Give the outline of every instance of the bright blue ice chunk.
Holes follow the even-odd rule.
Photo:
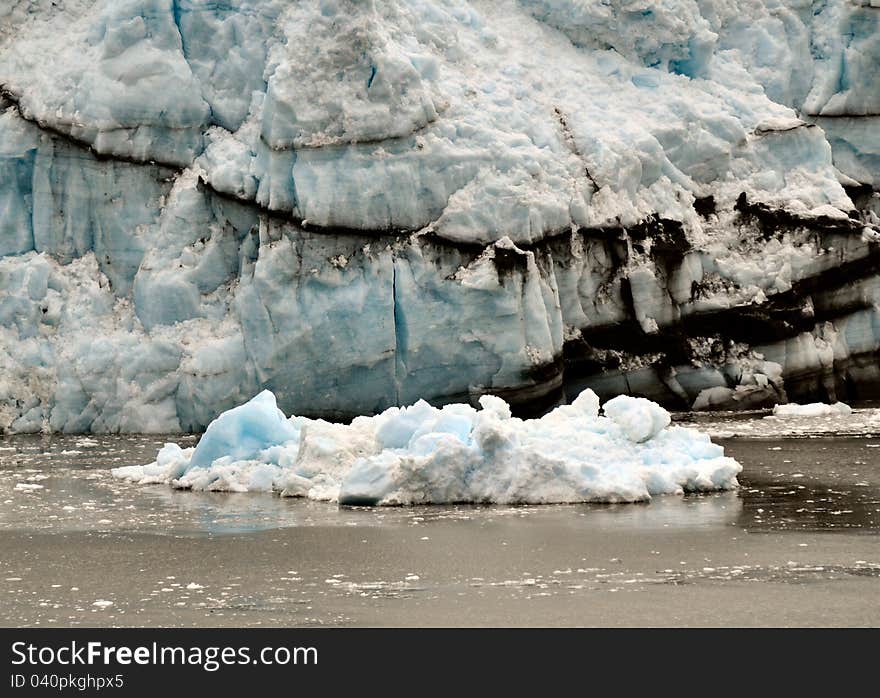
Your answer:
[[[264,390],[245,404],[224,412],[208,426],[194,453],[188,469],[210,466],[216,460],[225,456],[230,456],[232,461],[240,461],[254,458],[261,450],[299,438],[299,431],[288,422],[283,412],[277,407],[275,395],[270,391]]]

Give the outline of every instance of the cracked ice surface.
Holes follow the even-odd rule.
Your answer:
[[[130,0],[98,3],[90,12],[61,12],[27,22],[0,57],[0,79],[28,117],[92,145],[99,153],[186,166],[201,154],[207,180],[226,191],[322,225],[377,229],[433,227],[452,238],[533,240],[571,225],[598,225],[617,217],[634,222],[650,212],[693,221],[690,199],[707,182],[719,184],[731,174],[739,190],[747,183],[767,201],[848,206],[833,174],[826,142],[819,131],[765,141],[754,135],[763,122],[795,117],[794,111],[765,97],[759,80],[741,69],[769,59],[762,46],[744,45],[739,26],[708,2],[706,19],[695,1],[575,3],[569,1],[501,3],[409,0],[394,2],[243,2],[223,6],[198,0]],[[834,111],[867,107],[872,90],[858,75],[873,76],[874,42],[868,35],[860,45],[829,41],[815,71],[813,103],[841,103]],[[857,85],[837,96],[824,87],[835,55],[850,55]],[[777,41],[777,49],[801,63],[802,35],[814,32],[811,20],[787,9],[802,22],[798,37]],[[817,41],[861,10],[873,17],[873,10],[834,3],[836,23],[818,35]],[[564,115],[572,138],[563,139],[556,111]],[[728,36],[733,48],[715,54],[719,36]],[[776,13],[760,4],[759,17],[767,25]],[[62,24],[66,41],[60,51],[53,48]],[[795,173],[777,165],[797,160]],[[777,176],[772,182],[763,174],[771,164]],[[565,25],[572,41],[554,27]],[[582,177],[585,166],[596,185]]]
[[[821,247],[809,230],[812,220],[846,224],[854,205],[841,185],[880,182],[877,118],[878,10],[875,1],[811,3],[804,0],[759,0],[734,4],[708,0],[575,0],[213,1],[205,0],[13,0],[0,7],[0,427],[12,431],[200,431],[218,413],[269,387],[288,412],[344,419],[419,399],[475,402],[484,392],[519,391],[522,403],[560,389],[563,345],[583,331],[633,320],[650,338],[692,313],[763,304],[804,278],[876,253],[878,214]],[[703,391],[747,382],[828,369],[824,345],[833,345],[833,362],[862,355],[853,384],[878,379],[871,357],[880,346],[876,275],[853,282],[860,299],[834,298],[833,320],[789,337],[755,338],[755,367],[728,380],[715,365],[668,380],[691,405]],[[798,215],[806,230],[747,245],[733,205],[740,195]],[[688,251],[668,269],[617,230],[659,218],[681,226],[675,242]],[[718,214],[698,215],[694,204],[712,195]],[[564,243],[571,230],[591,230],[590,236]]]

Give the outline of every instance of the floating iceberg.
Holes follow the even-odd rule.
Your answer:
[[[264,391],[247,403],[217,417],[194,449],[166,443],[152,464],[113,469],[113,476],[141,484],[166,483],[181,489],[232,491],[269,491],[350,505],[398,505],[464,502],[499,503],[628,502],[649,500],[652,495],[736,488],[741,466],[704,434],[692,429],[670,426],[670,414],[647,399],[620,396],[604,404],[604,416],[599,415],[599,399],[592,390],[585,390],[569,405],[559,406],[539,419],[514,418],[507,403],[494,395],[480,397],[480,410],[465,404],[450,404],[438,409],[423,401],[404,408],[393,407],[374,417],[359,417],[347,425],[296,417],[284,420],[270,391]]]
[[[841,402],[831,404],[817,403],[804,404],[804,405],[793,403],[777,405],[773,408],[773,415],[779,417],[813,417],[832,416],[836,415],[845,416],[852,414],[852,410],[850,406]]]

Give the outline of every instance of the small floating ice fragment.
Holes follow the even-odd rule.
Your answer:
[[[831,404],[819,403],[813,403],[802,405],[796,403],[792,403],[774,406],[773,411],[773,415],[780,417],[814,417],[840,415],[842,416],[852,414],[852,408],[848,405],[841,402]]]

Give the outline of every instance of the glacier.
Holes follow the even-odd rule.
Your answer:
[[[606,402],[599,416],[600,398],[587,388],[568,405],[559,406],[538,419],[513,418],[509,404],[495,395],[480,396],[478,410],[467,404],[448,404],[439,409],[422,400],[405,408],[392,407],[373,417],[358,417],[348,425],[294,416],[287,421],[271,391],[264,391],[245,403],[222,414],[210,424],[196,447],[182,448],[174,443],[165,444],[152,464],[113,468],[114,477],[140,484],[167,484],[180,489],[241,492],[265,491],[349,505],[405,505],[461,502],[518,504],[648,501],[654,495],[735,489],[741,466],[699,430],[670,425],[670,414],[659,405],[639,397],[619,396]]]
[[[341,422],[423,400],[436,407],[498,396],[519,415],[537,414],[590,388],[603,399],[630,393],[679,409],[769,408],[778,403],[853,400],[880,396],[880,4],[875,0],[497,0],[229,0],[7,0],[0,9],[0,432],[201,432],[221,413],[268,389],[286,414]]]

